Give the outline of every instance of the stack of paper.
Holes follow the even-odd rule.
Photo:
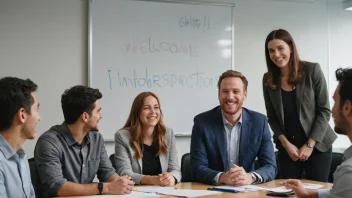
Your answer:
[[[141,192],[156,193],[166,195],[178,196],[187,197],[196,197],[201,196],[212,195],[221,193],[222,192],[203,190],[192,190],[180,189],[176,189],[172,187],[168,187],[152,186],[144,186],[140,187],[135,187],[134,190]]]
[[[303,182],[303,186],[307,189],[310,189],[315,190],[323,187],[323,185],[318,184],[304,183]]]
[[[282,186],[281,187],[271,188],[265,188],[264,190],[269,192],[273,192],[282,193],[292,192],[292,190],[290,189],[285,188],[287,187]]]
[[[214,188],[219,189],[234,190],[240,192],[251,192],[261,190],[273,192],[278,192],[282,193],[289,192],[293,191],[291,189],[287,189],[283,186],[278,187],[274,188],[265,188],[255,185],[247,185],[243,186],[236,187],[232,186],[217,186]],[[319,184],[303,183],[303,186],[308,189],[318,189],[324,186]]]
[[[173,187],[150,186],[139,186],[141,187],[136,187],[133,189],[142,193],[150,193],[148,194],[146,195],[151,196],[156,196],[156,194],[149,194],[151,193],[155,193],[160,194],[176,196],[190,197],[194,197],[210,195],[222,193],[217,191],[203,190],[192,190],[180,189],[176,189]],[[218,189],[222,189],[231,190],[239,192],[251,192],[261,190],[273,192],[277,192],[284,193],[293,191],[291,189],[287,189],[283,186],[278,187],[274,188],[265,188],[255,185],[246,185],[244,186],[237,187],[231,186],[217,186],[214,188]],[[323,187],[323,185],[307,183],[303,183],[304,187],[308,189],[318,189],[322,187]]]
[[[284,193],[286,192],[290,192],[293,190],[289,189],[285,189],[287,188],[283,186],[279,187],[273,188],[264,188],[265,191],[276,192]],[[303,185],[306,189],[310,189],[315,190],[320,188],[324,186],[319,184],[303,183]]]

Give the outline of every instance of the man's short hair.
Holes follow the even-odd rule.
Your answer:
[[[344,68],[346,69],[338,68],[335,73],[336,75],[337,81],[339,81],[340,87],[339,93],[340,97],[340,106],[342,109],[342,107],[346,100],[350,100],[351,104],[352,102],[352,69],[350,68]]]
[[[15,115],[20,108],[24,108],[27,113],[31,115],[31,106],[33,105],[34,101],[33,97],[32,97],[31,93],[37,91],[37,86],[34,82],[29,79],[24,80],[19,78],[13,77],[5,77],[0,80],[0,131],[8,130],[11,126]]]
[[[61,103],[65,121],[65,123],[70,124],[72,124],[76,122],[81,115],[85,112],[86,112],[90,115],[91,115],[93,110],[95,107],[95,103],[97,100],[102,98],[102,95],[98,88],[96,89],[85,86],[79,85],[75,86],[74,86],[69,89],[65,90],[65,91],[62,95],[61,99]]]
[[[245,76],[240,72],[233,70],[227,70],[226,72],[222,73],[222,74],[219,79],[218,84],[218,89],[220,90],[221,83],[223,79],[230,77],[236,77],[241,79],[244,85],[244,91],[246,91],[248,86],[248,82]]]

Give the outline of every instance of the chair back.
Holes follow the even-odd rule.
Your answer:
[[[183,155],[181,159],[181,171],[182,177],[181,182],[190,182],[194,181],[192,171],[191,162],[191,158],[190,153],[187,153]]]
[[[278,161],[278,151],[276,151],[275,154],[276,162],[277,170],[277,174],[275,178],[276,179],[281,179],[280,172],[280,167]],[[254,163],[254,167],[255,169],[259,169],[261,167],[257,158]]]
[[[109,157],[110,160],[114,169],[116,170],[116,167],[114,154],[111,154]]]
[[[343,155],[344,154],[340,153],[333,152],[332,154],[332,158],[330,168],[328,182],[333,183],[334,177],[333,179],[333,175],[337,167],[342,163],[343,159]]]
[[[281,179],[280,170],[280,164],[278,160],[278,151],[276,151],[275,154],[276,160],[277,170],[277,174],[275,178],[276,179]]]
[[[35,163],[35,159],[33,158],[29,158],[31,159],[28,159],[29,166],[31,175],[31,179],[33,187],[35,192],[36,198],[40,198],[43,197],[43,192],[41,188],[41,184],[38,171]]]

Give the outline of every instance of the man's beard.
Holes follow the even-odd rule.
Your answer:
[[[243,101],[238,101],[237,104],[237,106],[235,110],[234,111],[234,112],[226,110],[226,104],[221,105],[222,110],[226,113],[230,115],[232,115],[236,114],[241,110],[243,105]]]
[[[348,123],[346,119],[342,114],[343,113],[339,112],[339,117],[341,118],[340,125],[339,127],[335,122],[335,124],[334,131],[338,134],[342,135],[346,135],[346,128]]]
[[[88,125],[85,126],[87,127],[89,131],[99,131],[98,127],[98,123],[94,126],[92,126],[88,124]]]
[[[334,129],[334,131],[338,134],[342,135],[346,135],[344,131],[342,129],[335,126]]]

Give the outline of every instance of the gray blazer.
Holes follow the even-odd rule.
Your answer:
[[[296,86],[296,105],[298,112],[300,122],[308,138],[311,138],[317,141],[316,146],[315,146],[319,151],[324,152],[330,148],[337,137],[337,136],[329,125],[329,121],[331,113],[330,109],[329,98],[326,81],[318,63],[305,62],[303,66],[304,70],[304,74]],[[279,135],[285,134],[283,105],[282,101],[280,80],[276,80],[277,87],[275,90],[264,86],[266,77],[264,73],[263,82],[263,91],[268,120],[270,126],[274,133],[274,141],[277,143]]]
[[[142,165],[142,159],[134,159],[135,152],[130,145],[131,134],[129,128],[125,129],[121,129],[115,133],[115,156],[116,170],[119,175],[129,175],[136,184],[140,184],[140,182],[144,175],[142,173],[143,166]],[[160,154],[159,156],[161,167],[162,172],[168,172],[174,176],[179,183],[181,180],[181,174],[177,154],[175,138],[172,129],[167,128],[165,136],[165,140],[168,147],[168,153],[164,154]]]

